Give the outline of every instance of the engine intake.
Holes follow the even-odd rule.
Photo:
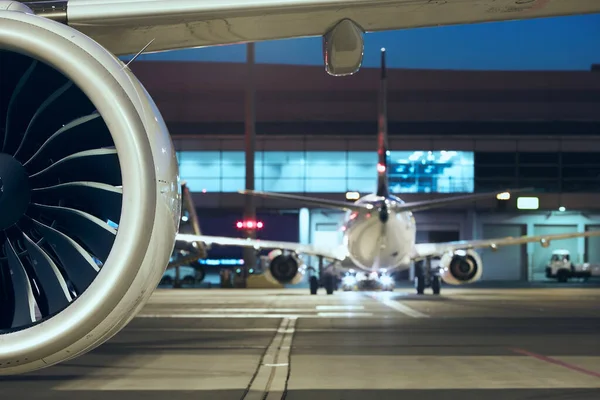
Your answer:
[[[268,256],[269,264],[268,270],[265,273],[266,277],[274,283],[285,284],[297,284],[302,280],[304,268],[304,264],[295,253],[285,254],[283,251],[278,249],[270,252]]]
[[[176,158],[166,126],[148,93],[123,63],[81,32],[51,20],[18,11],[7,11],[0,8],[0,201],[0,375],[22,373],[46,367],[83,354],[109,339],[128,323],[146,302],[160,281],[171,254],[180,219],[181,200]]]
[[[440,275],[445,282],[454,285],[468,284],[480,280],[482,273],[482,261],[478,253],[472,250],[459,250],[454,252],[448,253],[443,255],[440,261],[440,265],[441,271]]]

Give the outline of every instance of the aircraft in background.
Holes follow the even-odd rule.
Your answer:
[[[462,203],[497,197],[500,193],[513,193],[530,191],[532,189],[503,190],[498,192],[462,195],[438,199],[406,203],[390,193],[387,174],[389,154],[388,150],[385,49],[381,50],[381,82],[379,100],[377,147],[378,154],[376,191],[362,197],[353,203],[285,194],[244,190],[239,193],[266,198],[288,200],[311,206],[323,207],[346,211],[346,216],[342,227],[344,244],[335,248],[326,248],[314,245],[275,241],[196,235],[177,235],[178,240],[200,241],[211,244],[252,247],[256,249],[274,248],[269,257],[268,277],[282,283],[297,283],[301,275],[302,265],[299,254],[313,255],[339,261],[349,257],[357,268],[365,272],[364,276],[371,280],[377,280],[396,270],[408,269],[414,261],[427,261],[416,265],[415,283],[417,294],[423,294],[426,287],[431,287],[434,294],[440,294],[441,281],[454,285],[467,284],[479,280],[482,274],[482,259],[474,249],[488,247],[495,250],[500,246],[539,242],[547,248],[550,241],[577,237],[598,236],[600,232],[571,233],[554,235],[513,237],[440,243],[416,243],[416,226],[413,212],[427,210]],[[328,294],[332,294],[335,286],[335,276],[329,272],[320,278]],[[319,283],[313,275],[310,279],[311,294],[316,294]],[[439,267],[432,268],[430,260],[441,256]]]
[[[182,278],[180,272],[180,267],[185,266],[192,267],[195,271],[194,278],[194,283],[198,283],[202,282],[205,276],[206,272],[202,266],[197,261],[201,259],[206,259],[207,255],[207,245],[200,241],[190,241],[176,240],[175,246],[166,270],[175,269],[173,279],[173,283],[176,287],[180,285]],[[181,221],[179,225],[179,234],[185,234],[202,235],[201,230],[195,207],[188,187],[185,181],[181,183],[182,202]]]

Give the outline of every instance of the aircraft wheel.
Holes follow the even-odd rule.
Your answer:
[[[324,284],[326,291],[327,295],[332,295],[334,291],[335,287],[335,279],[333,275],[327,274],[324,278]]]
[[[424,294],[425,285],[424,278],[423,276],[416,276],[415,279],[415,286],[417,293],[417,294],[421,295]]]
[[[432,289],[434,295],[438,295],[440,294],[441,286],[441,281],[439,276],[433,276],[432,279],[431,285]]]
[[[317,277],[313,276],[311,276],[309,280],[310,290],[310,294],[312,295],[316,295],[318,290],[319,283]]]

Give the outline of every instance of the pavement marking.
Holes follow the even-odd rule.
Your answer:
[[[274,332],[278,330],[278,328],[128,328],[122,331],[125,332],[189,332]]]
[[[364,310],[365,306],[345,305],[318,305],[314,308],[317,310],[326,310],[330,311],[337,310]]]
[[[403,304],[388,298],[380,296],[374,295],[369,294],[368,296],[389,307],[394,309],[399,312],[411,317],[416,318],[429,318],[430,316],[413,309]]]
[[[304,312],[307,313],[311,312],[315,313],[315,309],[309,308],[199,308],[184,307],[180,308],[169,308],[168,311],[173,312],[206,313],[270,313],[274,312],[283,313],[300,313]]]
[[[373,314],[374,313],[356,312],[319,312],[317,315],[320,317],[330,318],[333,317],[359,317],[372,316]]]
[[[276,334],[273,338],[261,359],[260,364],[242,400],[268,400],[281,399],[287,388],[287,381],[289,376],[291,343],[295,332],[295,325],[298,318],[284,318],[281,323]]]
[[[259,319],[263,318],[270,319],[293,318],[344,318],[367,317],[372,317],[374,313],[353,313],[333,313],[301,314],[254,314],[250,313],[246,314],[213,314],[209,313],[201,314],[151,314],[138,314],[135,318],[153,318],[157,319],[166,318],[198,319],[203,318],[211,319],[250,318]]]
[[[600,373],[583,368],[554,358],[531,352],[523,349],[517,348],[510,348],[515,353],[528,356],[549,363],[553,364],[584,374],[598,378],[600,378]]]

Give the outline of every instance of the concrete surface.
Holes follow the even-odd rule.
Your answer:
[[[600,399],[600,288],[561,287],[496,289],[488,288],[444,288],[441,296],[417,296],[409,289],[398,289],[393,293],[344,293],[308,295],[306,290],[196,290],[158,290],[138,317],[112,340],[90,353],[67,363],[26,375],[0,378],[0,392],[3,398],[50,399],[247,399],[312,399],[459,399],[463,400],[528,399]]]

